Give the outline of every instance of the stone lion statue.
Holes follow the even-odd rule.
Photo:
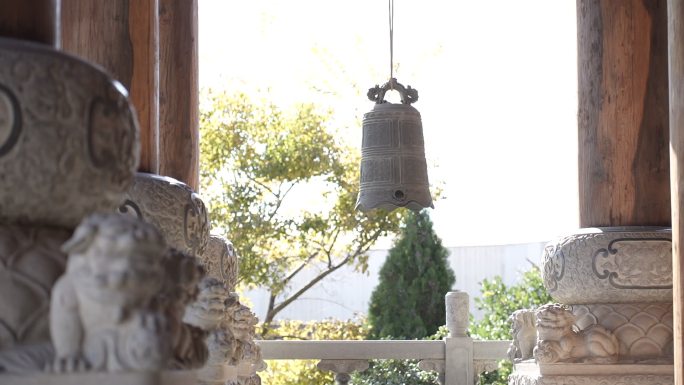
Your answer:
[[[508,351],[508,356],[511,361],[517,362],[533,358],[533,350],[536,344],[535,311],[530,309],[522,309],[512,313],[508,320],[511,324],[511,332],[513,340]]]
[[[50,330],[55,353],[53,368],[56,372],[87,370],[115,371],[130,370],[159,370],[166,364],[170,351],[165,332],[167,321],[163,313],[155,310],[151,303],[159,291],[163,280],[162,259],[167,249],[165,241],[155,227],[134,218],[113,214],[96,214],[87,218],[78,226],[73,235],[61,248],[69,255],[66,272],[53,287],[50,311]]]
[[[617,338],[610,331],[599,325],[593,325],[583,330],[578,330],[575,324],[575,317],[567,306],[560,304],[548,304],[536,309],[536,325],[538,336],[538,340],[533,352],[534,359],[539,363],[574,362],[603,363],[612,363],[617,362],[619,349]]]

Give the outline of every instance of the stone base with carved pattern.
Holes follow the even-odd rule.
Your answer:
[[[611,384],[630,385],[670,385],[674,383],[673,365],[656,365],[610,364],[606,365],[600,364],[537,364],[532,361],[517,363],[509,380],[509,385],[607,385]]]
[[[83,385],[186,385],[196,383],[196,375],[194,371],[163,371],[161,372],[128,372],[116,373],[94,372],[63,374],[44,373],[26,374],[20,376],[14,375],[0,375],[0,382],[4,385],[72,385],[76,384]]]
[[[672,309],[671,230],[667,228],[646,227],[585,228],[577,233],[549,243],[545,249],[542,261],[542,275],[545,287],[553,298],[561,304],[543,306],[534,311],[536,334],[531,336],[532,341],[516,341],[518,346],[526,346],[535,342],[534,359],[520,362],[520,355],[512,356],[518,361],[509,381],[509,385],[582,385],[586,384],[655,385],[673,384],[673,320]],[[513,326],[516,338],[530,335],[522,332],[527,326],[519,322]]]

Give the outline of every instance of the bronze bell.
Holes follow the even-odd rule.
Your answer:
[[[429,186],[424,148],[424,141],[420,113],[410,104],[418,100],[418,92],[409,86],[405,88],[393,78],[382,87],[376,86],[368,91],[369,99],[376,102],[373,110],[365,114],[363,120],[362,153],[360,168],[360,190],[355,208],[364,212],[377,208],[392,210],[399,207],[405,207],[415,210],[433,206]],[[397,90],[401,96],[401,104],[393,104],[384,100],[385,93],[389,90]]]

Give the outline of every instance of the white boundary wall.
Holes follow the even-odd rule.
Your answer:
[[[322,320],[326,318],[347,319],[353,318],[355,314],[366,314],[371,293],[377,284],[379,271],[387,254],[387,250],[375,250],[370,252],[368,274],[359,273],[348,267],[343,268],[332,274],[279,314],[277,319],[314,320]],[[492,278],[499,275],[506,284],[514,284],[520,279],[521,273],[528,270],[532,267],[530,262],[539,265],[546,242],[505,245],[450,247],[449,263],[456,274],[456,283],[452,289],[468,292],[470,299],[470,309],[478,320],[482,313],[476,309],[474,298],[480,296],[480,282],[485,278]],[[258,317],[263,320],[268,302],[268,293],[264,290],[258,289],[244,293],[251,303]],[[302,272],[309,277],[314,276],[313,272]],[[304,277],[298,282],[305,282]]]

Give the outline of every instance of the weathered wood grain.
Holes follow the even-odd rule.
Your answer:
[[[668,133],[667,23],[666,2],[662,0],[577,0],[578,29],[579,131],[578,132],[580,227],[642,225],[670,225]]]
[[[183,181],[196,191],[198,188],[199,166],[198,55],[198,47],[197,0],[159,0],[160,62],[160,119],[159,123],[160,153],[160,174]]]
[[[57,17],[59,4],[59,0],[0,0],[0,36],[27,40],[55,46],[59,43],[59,21]]]
[[[103,1],[81,0],[63,0],[61,13],[62,27],[62,47],[65,51],[73,53],[102,66],[128,89],[139,120],[141,143],[141,159],[139,170],[155,173],[159,172],[158,159],[159,148],[158,141],[158,89],[158,4],[157,0],[111,0]]]

